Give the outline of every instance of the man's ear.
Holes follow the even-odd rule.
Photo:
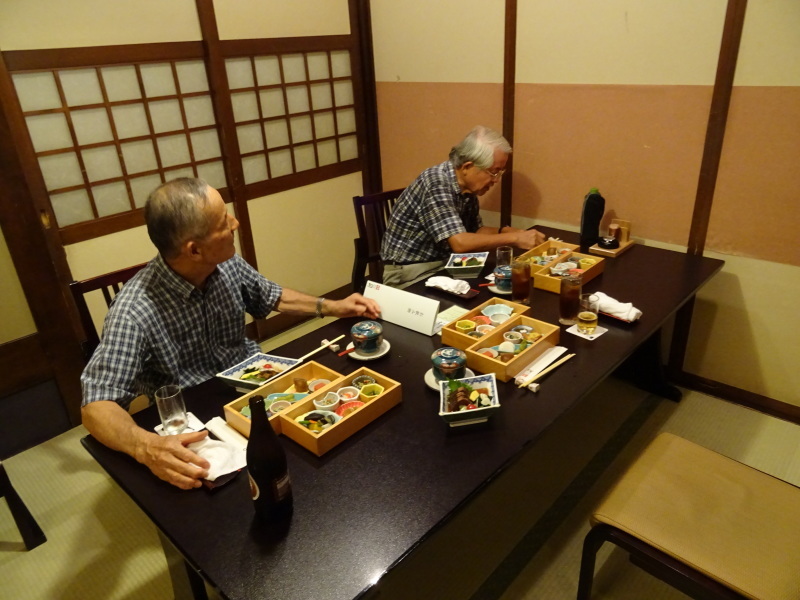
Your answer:
[[[182,248],[182,252],[186,257],[190,259],[195,260],[201,257],[201,250],[199,244],[193,240],[189,240],[183,244]]]

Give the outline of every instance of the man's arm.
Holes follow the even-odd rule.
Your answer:
[[[476,233],[464,232],[448,237],[448,243],[454,253],[462,253],[491,250],[501,246],[507,245],[526,250],[537,246],[545,241],[545,235],[536,230],[521,230],[510,227],[504,227],[502,233],[498,233],[495,228],[481,227]]]
[[[165,436],[141,429],[123,408],[113,401],[96,401],[83,406],[81,410],[83,423],[86,428],[98,441],[112,449],[124,452],[146,466],[159,478],[183,489],[197,488],[202,485],[200,480],[208,475],[209,463],[185,446],[201,440],[207,436],[207,431]]]
[[[374,300],[366,298],[360,294],[353,294],[341,300],[333,300],[325,299],[321,307],[322,315],[326,316],[345,317],[360,316],[377,319],[380,315],[380,308]],[[318,298],[310,295],[287,288],[283,288],[281,296],[276,309],[282,313],[295,314],[316,314]]]

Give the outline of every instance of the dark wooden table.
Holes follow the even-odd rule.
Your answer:
[[[148,470],[125,455],[105,448],[89,435],[83,445],[153,521],[161,535],[168,558],[175,558],[172,574],[177,596],[204,598],[203,580],[229,599],[274,598],[285,600],[357,598],[397,564],[520,455],[522,449],[631,356],[654,369],[642,382],[669,395],[673,390],[657,380],[658,336],[661,326],[723,266],[721,261],[637,245],[622,256],[607,260],[605,272],[585,286],[588,291],[601,290],[620,301],[632,301],[644,314],[632,325],[601,316],[601,325],[610,331],[592,342],[567,334],[562,326],[560,343],[577,356],[546,377],[534,403],[529,392],[498,382],[502,409],[486,424],[450,430],[438,415],[438,394],[427,387],[422,377],[430,365],[430,354],[441,345],[439,336],[428,337],[385,322],[385,336],[393,345],[388,355],[366,364],[325,350],[311,358],[346,375],[364,364],[402,383],[402,402],[321,458],[284,439],[294,486],[295,510],[288,532],[262,531],[252,528],[253,511],[245,475],[216,490],[182,491],[156,479]],[[204,421],[222,414],[222,405],[238,396],[234,390],[212,379],[187,393],[189,409]],[[341,333],[346,333],[357,320],[344,318],[274,351],[281,356],[300,356]],[[537,290],[533,297],[533,317],[557,324],[558,295]],[[134,415],[139,424],[150,429],[159,422],[153,407]],[[411,290],[441,297],[443,310],[454,297],[417,285]],[[457,304],[469,308],[490,299],[492,293],[482,287],[478,298]],[[559,232],[569,242],[578,236]]]

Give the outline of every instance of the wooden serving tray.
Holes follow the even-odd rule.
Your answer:
[[[402,401],[401,384],[370,369],[363,367],[332,382],[332,384],[306,397],[277,415],[281,422],[281,433],[288,437],[316,455],[321,456]],[[319,398],[328,392],[338,390],[343,387],[350,386],[353,379],[361,375],[370,375],[385,389],[382,394],[365,399],[360,395],[358,399],[366,403],[336,423],[319,433],[312,432],[294,419],[314,409],[313,400]]]
[[[269,394],[294,392],[294,378],[303,378],[310,382],[316,379],[331,379],[331,383],[318,390],[324,393],[331,389],[335,381],[343,378],[341,374],[313,361],[311,361],[289,371],[229,403],[224,406],[224,413],[227,424],[249,439],[251,420],[240,412],[243,407],[249,404],[249,399],[255,395],[260,395],[266,398]],[[270,417],[270,423],[277,434],[281,434],[281,422],[276,414]],[[312,395],[310,394],[301,401],[304,401]]]
[[[524,305],[500,298],[494,297],[447,324],[442,329],[442,345],[458,348],[463,350],[479,341],[483,340],[487,337],[475,338],[461,332],[456,329],[456,322],[462,320],[467,320],[474,316],[481,315],[483,309],[490,305],[501,304],[511,306],[513,309],[511,316],[522,314],[528,314],[531,310],[529,306]],[[504,327],[511,319],[505,322],[499,327]]]
[[[465,350],[467,357],[467,363],[470,368],[478,372],[486,374],[493,372],[499,380],[506,382],[513,378],[521,372],[532,362],[548,349],[557,345],[560,338],[560,327],[522,315],[517,315],[504,323],[493,331],[479,339],[472,345]],[[479,353],[478,349],[500,345],[503,340],[503,334],[520,325],[527,325],[542,334],[541,338],[531,344],[508,362],[504,362],[499,358],[493,358]]]
[[[591,258],[596,263],[583,271],[582,280],[584,284],[596,277],[603,271],[605,266],[603,258],[577,252],[578,246],[558,241],[548,240],[548,241],[522,254],[520,258],[530,258],[541,255],[551,248],[562,249],[567,247],[571,251],[567,253],[561,253],[552,261],[546,265],[537,265],[531,264],[531,275],[534,281],[534,287],[555,293],[560,293],[561,277],[550,275],[550,267],[562,262],[571,261],[577,262],[583,258]]]

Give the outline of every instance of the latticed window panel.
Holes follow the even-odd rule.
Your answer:
[[[12,73],[13,80],[57,223],[60,228],[137,210],[143,206],[149,192],[162,182],[181,176],[201,177],[217,188],[227,187],[217,124],[213,109],[206,70],[202,60],[177,60],[158,62],[41,70]]]
[[[354,91],[349,50],[324,50],[309,52],[296,52],[229,58],[225,60],[245,184],[260,182],[358,158]]]

